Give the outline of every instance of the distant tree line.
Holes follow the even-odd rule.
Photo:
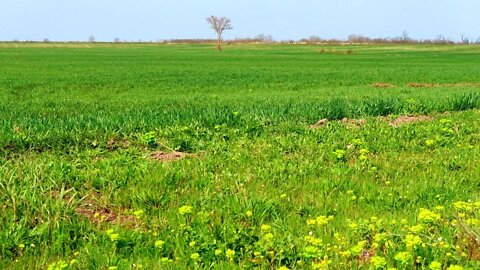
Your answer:
[[[443,35],[439,35],[433,39],[414,39],[409,37],[408,34],[404,33],[405,35],[389,38],[390,37],[382,38],[374,38],[355,34],[349,35],[347,39],[325,39],[315,35],[308,38],[304,38],[297,40],[276,40],[270,35],[261,34],[251,38],[236,38],[224,41],[227,44],[241,44],[245,43],[252,44],[266,43],[277,44],[350,44],[480,44],[480,37],[476,39],[470,37],[462,36],[461,40],[457,41],[447,38]],[[168,40],[161,40],[160,43],[179,43],[188,44],[213,43],[218,42],[214,39],[172,39]]]
[[[227,44],[259,44],[263,43],[280,44],[480,44],[480,37],[476,38],[469,37],[462,35],[460,41],[455,41],[444,36],[440,35],[432,39],[414,39],[409,36],[408,32],[404,31],[400,36],[393,37],[375,38],[354,34],[348,36],[347,39],[325,39],[315,35],[308,38],[304,38],[297,40],[276,40],[270,35],[260,34],[254,37],[236,38],[224,41]],[[195,44],[214,43],[219,42],[215,39],[170,39],[166,40],[159,40],[156,42],[164,43]]]
[[[409,37],[408,32],[403,32],[400,36],[380,38],[375,38],[354,34],[350,35],[345,39],[327,39],[314,35],[308,38],[304,38],[296,40],[276,40],[270,35],[260,34],[254,37],[243,37],[226,40],[223,42],[226,44],[480,44],[480,37],[474,38],[463,35],[461,36],[460,40],[455,41],[440,35],[432,39],[416,39]],[[113,43],[151,43],[174,44],[203,44],[207,43],[212,44],[218,44],[218,39],[161,39],[154,41],[146,41],[138,40],[134,41],[128,40],[122,40],[117,37],[112,40]],[[46,38],[41,41],[25,41],[13,40],[13,42],[41,42],[48,43],[53,41]],[[94,36],[90,36],[87,41],[91,43],[106,43],[104,42],[97,42]],[[81,42],[81,41],[70,42],[70,43]],[[10,41],[2,41],[6,43]]]

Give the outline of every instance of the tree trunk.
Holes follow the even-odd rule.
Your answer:
[[[217,41],[217,46],[216,47],[218,51],[222,51],[221,44],[221,38],[219,35]]]

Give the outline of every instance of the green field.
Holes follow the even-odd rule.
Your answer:
[[[227,45],[224,52],[218,53],[211,45],[91,44],[28,44],[0,43],[0,269],[389,269],[480,269],[480,46],[423,45],[328,46],[272,45]]]

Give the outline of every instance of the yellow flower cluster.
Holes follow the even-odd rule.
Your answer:
[[[183,206],[178,209],[178,213],[181,215],[184,215],[192,213],[192,211],[193,207],[188,205],[184,205],[186,206]]]
[[[331,215],[329,216],[320,216],[315,219],[311,219],[307,220],[307,225],[312,226],[316,225],[321,226],[327,225],[330,222],[335,218]]]
[[[420,208],[418,215],[418,220],[424,223],[429,223],[433,224],[438,222],[441,218],[442,217],[438,214],[430,210],[422,208]]]
[[[417,235],[407,234],[405,237],[404,242],[408,250],[409,249],[413,249],[417,247],[422,244],[422,239]]]
[[[154,245],[156,248],[160,248],[160,250],[163,246],[165,242],[161,240],[156,240],[158,241],[155,241]]]
[[[408,252],[398,252],[394,257],[395,260],[404,265],[409,263],[412,259],[412,255]]]
[[[111,241],[115,242],[116,241],[119,239],[119,234],[115,233],[113,229],[110,229],[106,231],[107,234]]]
[[[385,258],[380,256],[373,256],[371,259],[371,261],[375,269],[382,269],[386,268],[387,264],[387,262]]]
[[[480,210],[480,202],[468,202],[458,201],[453,204],[456,209],[460,211],[468,212],[472,212],[476,210]]]

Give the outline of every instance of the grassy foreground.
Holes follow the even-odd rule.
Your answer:
[[[471,46],[230,46],[218,54],[211,46],[52,44],[0,44],[0,269],[246,269],[478,269],[480,265],[480,93],[480,47]],[[429,116],[413,118],[397,117],[408,114]]]

